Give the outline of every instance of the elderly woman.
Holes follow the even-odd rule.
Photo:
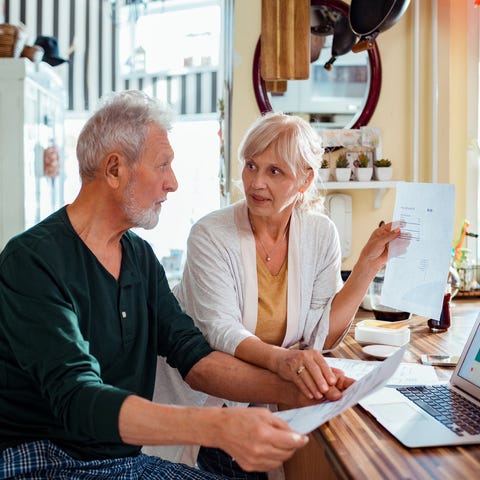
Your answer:
[[[187,258],[182,280],[174,291],[181,305],[195,321],[213,348],[226,352],[253,364],[266,368],[295,383],[308,399],[321,399],[337,379],[336,371],[329,368],[320,352],[335,348],[347,331],[372,279],[387,260],[389,242],[401,233],[385,225],[375,230],[369,239],[347,281],[343,284],[341,277],[341,252],[335,224],[322,212],[322,200],[317,191],[314,180],[323,152],[318,136],[308,123],[296,116],[273,113],[259,118],[247,132],[239,148],[239,157],[243,165],[242,176],[245,200],[210,214],[194,225],[189,236]],[[267,478],[262,474],[242,474],[223,452],[202,448],[197,460],[199,467],[222,474],[226,478]],[[178,402],[178,384],[171,396]],[[171,372],[162,369],[161,375],[171,376]],[[232,473],[225,465],[233,466]],[[196,397],[201,402],[207,399]]]

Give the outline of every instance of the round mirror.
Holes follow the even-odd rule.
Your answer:
[[[340,0],[311,0],[311,61],[309,79],[272,82],[267,83],[262,79],[260,68],[261,40],[258,41],[254,56],[253,69],[253,84],[257,103],[262,114],[271,111],[280,111],[301,116],[310,121],[317,129],[334,128],[358,128],[368,124],[378,101],[381,84],[381,65],[379,52],[376,42],[371,49],[357,53],[351,51],[351,43],[347,46],[348,52],[344,54],[345,44],[352,40],[346,37],[352,32],[342,32],[342,26],[348,25],[349,5]],[[318,48],[319,41],[321,37],[321,49]]]

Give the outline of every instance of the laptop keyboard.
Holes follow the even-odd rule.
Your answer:
[[[435,385],[431,386],[397,387],[397,390],[456,434],[462,436],[466,433],[473,435],[480,433],[480,407],[476,405],[456,392],[452,390],[446,385]]]

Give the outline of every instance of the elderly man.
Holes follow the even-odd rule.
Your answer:
[[[199,444],[224,448],[245,470],[269,470],[280,464],[306,443],[306,437],[291,431],[286,423],[263,408],[193,408],[152,403],[157,355],[164,356],[193,388],[222,398],[297,406],[305,400],[293,383],[286,382],[270,372],[212,350],[190,318],[182,312],[170,290],[164,272],[149,245],[128,229],[134,227],[153,228],[157,223],[161,205],[178,186],[172,168],[173,152],[168,139],[170,120],[167,112],[154,100],[139,92],[125,92],[110,96],[84,126],[78,141],[77,150],[82,187],[75,201],[10,241],[0,256],[0,454],[0,478],[128,479],[133,478],[208,479],[216,476],[140,453],[141,445]],[[325,385],[324,396],[337,399],[350,381],[337,371],[335,385]]]

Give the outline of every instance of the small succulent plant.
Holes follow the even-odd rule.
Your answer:
[[[369,167],[369,157],[365,154],[362,153],[358,155],[358,167],[361,168],[365,168]]]
[[[385,158],[383,158],[378,160],[377,160],[374,162],[374,166],[377,167],[390,167],[391,165],[391,161]]]
[[[339,168],[348,168],[349,166],[349,164],[347,158],[345,154],[342,154],[337,158],[336,163],[336,167]]]

